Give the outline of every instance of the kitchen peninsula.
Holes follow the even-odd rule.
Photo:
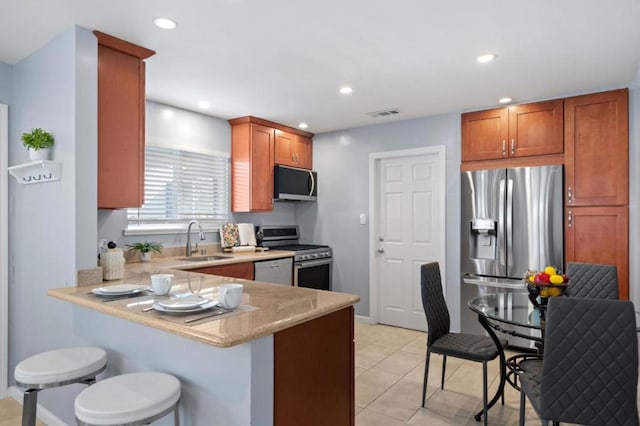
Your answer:
[[[177,268],[200,268],[203,262],[188,262],[167,258],[145,263],[128,264],[123,280],[109,282],[150,284],[150,275],[161,272],[174,274],[173,294],[192,292],[213,298],[217,297],[217,285],[238,281],[244,285],[243,303],[238,311],[185,324],[181,316],[166,316],[153,310],[147,310],[160,296],[149,295],[106,301],[89,293],[94,286],[71,287],[49,290],[49,296],[73,303],[72,328],[75,334],[107,350],[109,358],[107,376],[134,371],[156,370],[171,373],[180,379],[182,384],[181,417],[185,425],[275,425],[354,424],[353,305],[359,301],[359,296],[191,272]],[[245,261],[250,257],[245,255],[206,263],[208,266]],[[275,253],[253,255],[268,258],[278,257]]]

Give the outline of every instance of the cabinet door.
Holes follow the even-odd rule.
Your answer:
[[[461,116],[462,123],[461,133],[462,137],[462,162],[468,161],[507,158],[508,120],[508,113],[506,108],[501,108],[492,110],[466,113]]]
[[[243,123],[232,126],[232,183],[232,212],[270,211],[273,209],[273,189],[274,129],[263,125],[252,123]]]
[[[144,200],[144,140],[141,130],[144,123],[144,72],[143,63],[137,58],[108,47],[99,45],[98,50],[98,208],[140,207]]]
[[[275,164],[285,165],[295,167],[297,166],[294,154],[294,148],[297,141],[297,135],[277,129],[275,131],[275,156],[274,160]]]
[[[617,265],[619,285],[619,298],[627,300],[629,296],[628,275],[628,207],[566,207],[565,242],[565,265],[568,261]]]
[[[509,113],[509,134],[508,149],[510,157],[520,157],[562,153],[564,149],[563,142],[563,100],[554,100],[556,101],[543,102],[512,106],[508,108]]]
[[[312,142],[311,138],[306,137],[298,135],[296,141],[294,152],[294,157],[296,161],[296,167],[312,170]]]
[[[566,206],[607,205],[628,205],[628,93],[627,89],[569,98],[565,100],[565,163]]]
[[[274,179],[274,129],[257,124],[252,124],[251,135],[251,205],[250,211],[270,211],[273,209]]]
[[[250,280],[254,280],[254,268],[252,262],[245,262],[241,263],[237,263],[215,266],[210,266],[188,270],[191,272],[197,272],[207,274],[223,276]]]
[[[355,425],[355,388],[353,307],[348,307],[275,333],[273,339],[273,369],[274,415],[273,424],[280,426],[323,426],[330,425],[351,426]]]

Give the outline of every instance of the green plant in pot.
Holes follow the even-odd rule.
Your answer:
[[[30,159],[35,160],[46,160],[50,158],[50,150],[54,143],[54,138],[52,134],[40,128],[34,128],[29,132],[23,133],[21,137],[24,146],[29,149]]]
[[[133,253],[139,253],[141,262],[146,262],[150,261],[152,252],[161,253],[163,247],[161,243],[144,241],[145,242],[139,242],[132,244],[127,244],[128,250]]]

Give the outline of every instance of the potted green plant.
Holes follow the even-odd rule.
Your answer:
[[[28,148],[31,160],[46,160],[50,158],[50,149],[54,143],[54,138],[52,134],[40,128],[34,128],[29,132],[23,133],[21,137],[24,146]]]
[[[161,243],[144,241],[145,242],[139,242],[132,244],[127,244],[128,250],[133,253],[139,253],[141,262],[146,262],[150,261],[152,252],[161,253],[163,247]]]

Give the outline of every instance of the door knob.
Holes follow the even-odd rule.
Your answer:
[[[377,253],[382,254],[384,253],[384,249],[380,248],[381,249],[377,249]]]

